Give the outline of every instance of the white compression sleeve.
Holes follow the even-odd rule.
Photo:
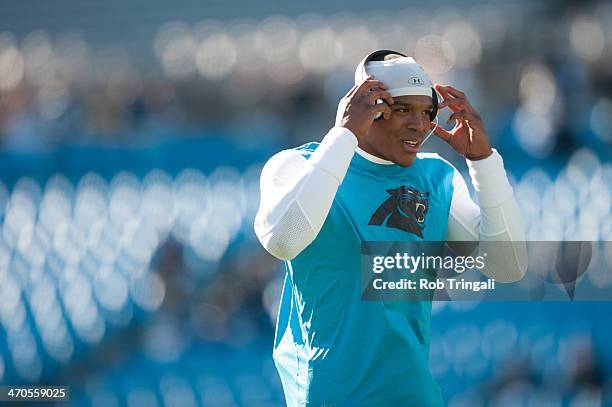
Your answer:
[[[454,191],[449,218],[448,231],[449,247],[456,248],[451,241],[458,241],[505,242],[484,246],[493,249],[488,255],[486,273],[500,282],[508,282],[520,280],[523,276],[527,268],[527,261],[524,226],[521,213],[516,202],[503,165],[503,159],[495,149],[491,156],[483,160],[467,162],[471,178],[480,204],[480,209],[471,199],[466,185],[460,174],[456,171],[453,179]]]
[[[289,260],[295,257],[316,238],[328,214],[338,188],[342,182],[357,146],[357,138],[346,128],[334,127],[329,132],[308,160],[297,150],[286,150],[277,154],[266,163],[262,172],[260,184],[261,196],[259,209],[255,219],[255,231],[264,248],[275,257],[284,260]]]

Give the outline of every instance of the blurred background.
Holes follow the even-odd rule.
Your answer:
[[[303,4],[278,2],[121,1],[58,0],[48,4],[25,0],[0,2],[0,384],[69,384],[73,406],[284,406],[283,392],[271,357],[275,321],[284,270],[258,243],[251,226],[259,201],[258,179],[263,163],[278,150],[321,139],[334,122],[337,102],[352,85],[354,66],[370,51],[384,47],[412,54],[436,82],[451,84],[466,92],[483,117],[495,147],[501,152],[523,211],[529,240],[612,240],[612,3],[593,1],[433,1],[426,7],[420,2],[313,1]],[[609,302],[521,303],[435,303],[432,321],[431,367],[449,406],[612,406],[612,306]],[[612,253],[595,250],[599,271],[581,276],[602,287],[612,284]],[[465,163],[433,136],[423,149],[440,153],[467,176]]]

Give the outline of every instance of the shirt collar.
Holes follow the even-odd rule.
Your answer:
[[[357,154],[369,161],[374,163],[386,165],[392,165],[395,164],[391,161],[386,160],[373,155],[363,150],[359,147],[357,147],[356,150]]]

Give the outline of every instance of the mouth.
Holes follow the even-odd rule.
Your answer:
[[[405,151],[413,153],[419,152],[418,151],[421,144],[421,140],[415,140],[405,139],[400,141]]]

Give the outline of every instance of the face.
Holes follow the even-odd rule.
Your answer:
[[[389,119],[375,120],[369,131],[359,144],[362,149],[369,153],[392,162],[403,167],[408,167],[414,163],[418,151],[424,138],[430,130],[430,114],[432,110],[432,98],[427,96],[400,96],[393,99],[395,103],[390,106],[392,112]]]

